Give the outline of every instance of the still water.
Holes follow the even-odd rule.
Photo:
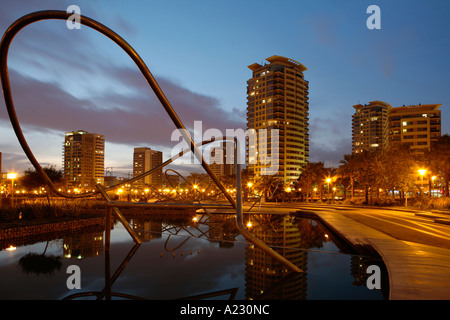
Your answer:
[[[293,215],[251,215],[248,229],[257,237],[301,268],[304,272],[299,274],[290,272],[284,265],[268,256],[243,238],[235,227],[233,215],[187,215],[150,217],[142,215],[128,217],[131,225],[144,242],[137,246],[120,222],[116,222],[111,233],[110,249],[105,251],[105,230],[92,230],[88,232],[68,233],[62,236],[39,242],[25,244],[12,248],[6,243],[2,245],[0,253],[0,299],[92,299],[108,297],[105,288],[110,288],[112,298],[165,299],[207,298],[212,299],[277,299],[290,300],[295,299],[320,300],[365,299],[376,300],[387,299],[388,284],[383,280],[381,290],[367,288],[367,266],[376,264],[385,270],[383,263],[378,257],[357,254],[345,246],[328,230],[315,220]],[[81,289],[69,289],[67,283],[72,274],[67,268],[72,265],[79,267]],[[381,277],[386,280],[388,275],[384,272]]]

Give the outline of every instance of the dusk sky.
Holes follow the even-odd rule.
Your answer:
[[[224,1],[112,1],[0,0],[0,30],[2,35],[13,22],[24,15],[39,10],[66,10],[69,5],[79,5],[81,13],[104,24],[122,36],[142,57],[186,127],[192,128],[195,121],[202,121],[203,131],[212,128],[220,130],[246,128],[246,82],[252,76],[248,66],[254,63],[264,63],[266,58],[276,54],[294,59],[308,68],[304,75],[309,82],[310,128],[310,161],[324,161],[325,165],[337,167],[344,154],[351,154],[351,118],[356,104],[379,100],[393,105],[442,104],[442,134],[450,133],[450,0],[383,0],[255,1],[232,0]],[[86,26],[76,29],[68,29],[64,20],[35,22],[18,33],[10,48],[8,66],[17,113],[29,145],[42,165],[53,164],[61,168],[64,133],[80,129],[105,135],[106,140],[105,167],[111,167],[116,175],[131,173],[133,147],[147,147],[163,151],[165,161],[178,142],[170,139],[174,126],[133,62],[121,49],[110,40]],[[3,155],[2,172],[22,172],[31,166],[21,148],[11,126],[2,96],[0,103],[0,151]],[[377,5],[381,10],[381,29],[367,29],[366,22],[371,15],[365,12],[370,5]]]

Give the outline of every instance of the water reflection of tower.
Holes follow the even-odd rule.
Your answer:
[[[93,233],[76,234],[64,237],[63,252],[65,258],[80,259],[102,255],[103,253],[103,232],[95,232]]]
[[[132,222],[132,226],[135,231],[142,241],[147,242],[153,239],[161,238],[162,230],[162,222],[160,221],[152,220],[144,218],[133,218]]]
[[[288,270],[286,266],[252,245],[248,245],[246,249],[246,299],[255,299],[262,295],[269,299],[306,299],[307,279],[306,280],[307,258],[308,254],[306,250],[291,249],[300,247],[300,232],[296,224],[294,225],[291,217],[279,217],[267,224],[262,224],[254,229],[252,233],[300,268],[305,272],[297,274],[293,274]]]
[[[229,247],[233,247],[236,239],[237,234],[239,233],[236,227],[235,220],[234,216],[228,215],[210,215],[208,222],[209,228],[208,233],[208,239],[212,242],[218,242],[220,247],[224,248]]]

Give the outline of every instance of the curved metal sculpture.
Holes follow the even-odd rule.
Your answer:
[[[21,146],[30,161],[36,170],[42,177],[53,193],[63,197],[77,197],[75,196],[60,192],[49,178],[36,159],[27,142],[21,129],[15,109],[11,92],[7,62],[9,46],[17,33],[24,27],[37,21],[53,19],[68,20],[72,14],[64,11],[50,10],[45,10],[26,15],[16,21],[8,28],[3,37],[0,46],[1,79],[6,106],[13,128]],[[109,38],[124,50],[135,63],[156,95],[158,99],[177,128],[181,130],[183,137],[205,170],[221,190],[233,206],[236,207],[234,200],[228,193],[204,159],[202,155],[194,143],[191,137],[160,87],[143,60],[138,54],[125,40],[112,30],[100,23],[86,16],[80,16],[80,23],[89,27],[101,33]]]
[[[139,237],[134,233],[118,210],[118,204],[111,201],[106,191],[140,179],[165,166],[188,151],[192,151],[204,169],[237,212],[236,217],[237,226],[245,238],[273,257],[282,261],[294,271],[301,272],[299,268],[258,239],[252,236],[243,225],[240,167],[239,160],[236,166],[236,183],[239,190],[236,195],[236,202],[232,197],[204,159],[201,153],[160,87],[141,57],[122,37],[104,25],[86,16],[80,16],[80,23],[97,31],[109,38],[125,51],[137,66],[156,95],[158,99],[176,127],[181,132],[186,143],[190,147],[162,164],[138,176],[106,189],[97,184],[97,192],[75,195],[69,194],[59,191],[45,172],[35,157],[24,136],[16,113],[11,91],[8,70],[8,53],[11,42],[17,33],[26,26],[38,21],[55,19],[60,20],[68,20],[72,14],[64,11],[52,10],[45,10],[32,13],[24,16],[13,23],[4,34],[0,44],[0,73],[6,107],[12,125],[20,144],[28,159],[49,187],[51,192],[62,197],[71,198],[77,198],[84,197],[99,193],[106,199],[108,208],[107,219],[109,219],[112,208],[135,241],[141,243]],[[237,138],[231,138],[235,142],[237,150],[241,150]],[[213,139],[199,144],[202,145],[216,140]]]

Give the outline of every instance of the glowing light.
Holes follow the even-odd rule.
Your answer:
[[[16,179],[17,178],[17,174],[15,173],[7,173],[7,179]]]
[[[421,176],[424,176],[426,174],[427,170],[425,169],[419,169],[418,171]]]
[[[252,223],[249,221],[248,220],[247,227],[251,228],[252,227]]]
[[[4,250],[11,251],[17,250],[15,249],[17,248],[11,245],[9,247]]]

